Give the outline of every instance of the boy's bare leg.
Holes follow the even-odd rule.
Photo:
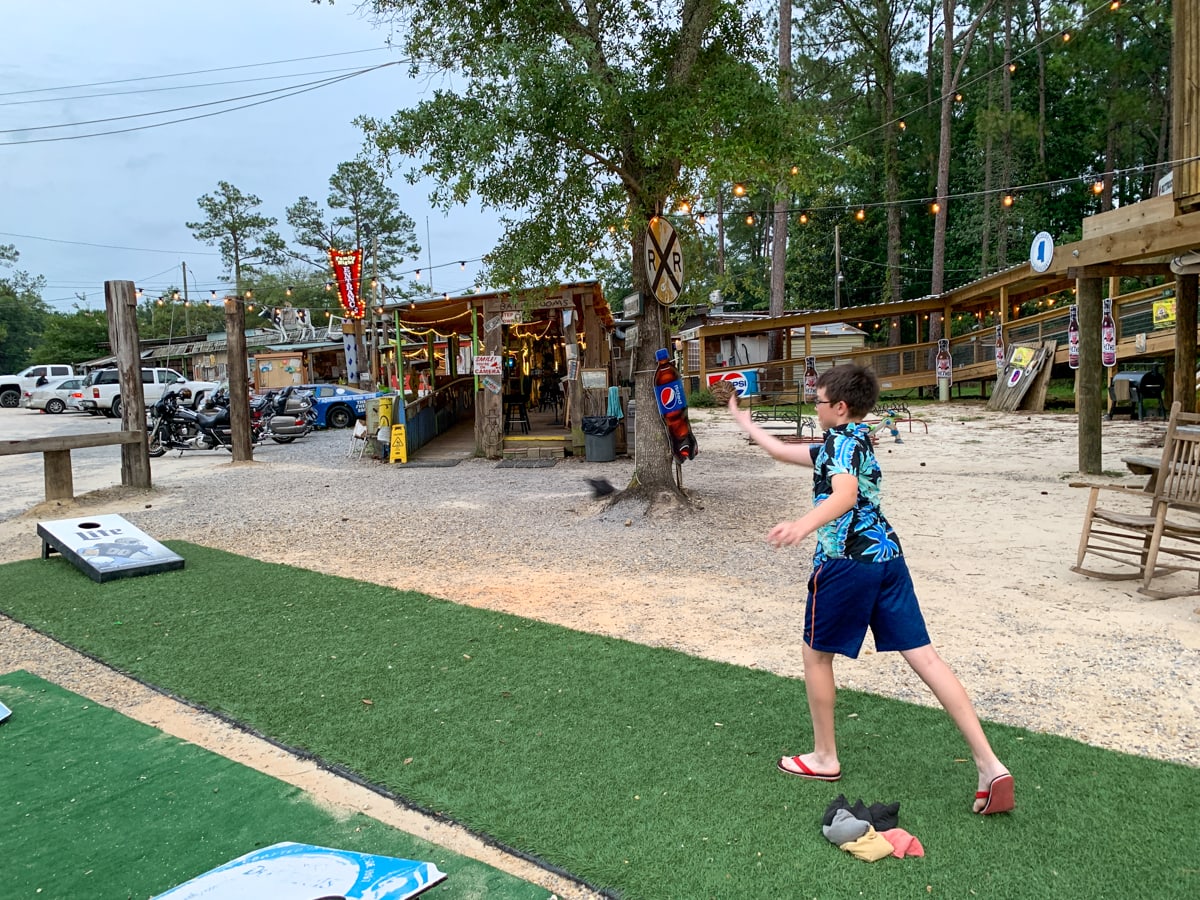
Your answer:
[[[814,752],[801,755],[801,759],[812,771],[827,774],[840,772],[835,736],[834,713],[836,690],[833,669],[833,654],[814,650],[805,643],[803,647],[803,660],[806,692],[813,726],[814,742]]]
[[[932,691],[957,726],[968,744],[978,771],[978,790],[983,791],[987,790],[993,779],[1008,772],[991,748],[970,700],[964,688],[953,672],[931,645],[901,652],[904,659]],[[982,808],[985,801],[978,798],[975,803],[976,812]]]

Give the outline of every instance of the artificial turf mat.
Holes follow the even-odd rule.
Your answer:
[[[809,749],[803,682],[346,579],[255,561],[190,544],[170,544],[188,563],[182,572],[94,584],[58,558],[0,566],[0,610],[143,679],[344,767],[378,785],[627,897],[1200,897],[1194,826],[1200,770],[1101,750],[1071,740],[988,724],[993,746],[1017,776],[1017,813],[985,818],[969,813],[976,778],[961,738],[942,712],[846,690],[839,695],[838,720],[844,779],[835,786],[789,778],[773,770],[776,757]],[[819,832],[820,813],[840,791],[852,799],[901,802],[900,824],[923,840],[925,858],[863,863],[831,846]]]
[[[450,878],[422,896],[470,898],[545,898],[546,890],[357,814],[336,813],[318,806],[301,790],[133,720],[23,671],[0,676],[0,697],[14,712],[0,727],[0,834],[4,834],[0,897],[45,900],[151,897],[250,851],[285,839],[354,851],[435,862]]]

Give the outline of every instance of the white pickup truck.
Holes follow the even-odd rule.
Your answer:
[[[163,368],[141,368],[145,404],[149,406],[161,398],[168,388],[180,391],[189,390],[192,396],[185,404],[194,409],[199,408],[205,398],[219,387],[218,382],[190,381],[173,369]],[[110,417],[118,417],[121,413],[119,371],[114,368],[95,370],[86,377],[82,390],[83,396],[80,402],[82,408],[92,414],[103,414]]]
[[[76,374],[72,366],[64,364],[39,364],[28,367],[15,375],[0,375],[0,407],[15,408],[19,406],[24,393],[32,390],[42,384],[71,377]]]

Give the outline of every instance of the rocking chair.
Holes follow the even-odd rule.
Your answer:
[[[1098,507],[1101,490],[1123,494],[1144,504],[1148,494],[1140,487],[1075,483],[1071,486],[1091,488],[1076,560],[1071,571],[1091,577],[1114,580],[1141,580],[1140,593],[1159,599],[1200,594],[1200,415],[1181,412],[1181,403],[1175,402],[1172,406],[1158,472],[1149,476],[1154,480],[1149,509],[1136,513]],[[1197,572],[1197,583],[1190,588],[1171,590],[1151,588],[1152,578],[1180,571]],[[1087,568],[1084,564],[1089,555],[1119,563],[1121,568],[1117,570]]]

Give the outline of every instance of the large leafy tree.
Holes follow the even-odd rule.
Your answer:
[[[252,274],[261,266],[276,264],[281,261],[284,245],[282,238],[273,230],[277,220],[260,213],[261,199],[251,194],[245,194],[231,184],[221,180],[215,192],[200,196],[197,202],[204,214],[203,220],[185,223],[198,239],[208,244],[217,246],[224,262],[230,268],[235,290],[242,291],[244,277]]]
[[[0,275],[0,372],[14,373],[34,361],[34,354],[51,311],[40,297],[43,279],[18,270]],[[14,267],[20,255],[13,245],[0,245],[0,270]]]
[[[295,232],[296,243],[310,252],[292,255],[324,271],[329,267],[327,252],[332,247],[343,249],[362,247],[368,256],[374,255],[374,260],[364,263],[382,278],[392,280],[401,263],[416,258],[420,250],[412,218],[401,210],[399,196],[387,186],[378,170],[364,159],[340,163],[329,180],[330,192],[323,206],[309,197],[302,197],[286,211],[287,220]]]
[[[55,362],[80,363],[96,357],[100,351],[100,347],[109,340],[107,317],[103,310],[77,309],[72,313],[51,315],[47,317],[44,330],[35,353],[35,362]]]
[[[449,206],[476,197],[499,213],[506,231],[487,259],[485,278],[498,285],[543,283],[590,274],[598,257],[616,252],[631,266],[634,286],[650,297],[644,267],[646,226],[653,216],[673,212],[675,200],[713,195],[713,185],[741,181],[779,185],[795,156],[792,126],[777,94],[772,29],[760,12],[729,0],[596,0],[582,5],[552,0],[375,0],[368,4],[378,18],[395,22],[415,70],[458,76],[421,103],[386,120],[363,120],[366,136],[384,157],[416,159],[408,177],[434,179],[433,200]],[[643,426],[636,430],[636,466],[630,491],[654,497],[674,489],[671,459],[663,429]],[[642,320],[634,367],[637,396],[650,403],[655,349],[666,345],[664,312],[652,299]]]

